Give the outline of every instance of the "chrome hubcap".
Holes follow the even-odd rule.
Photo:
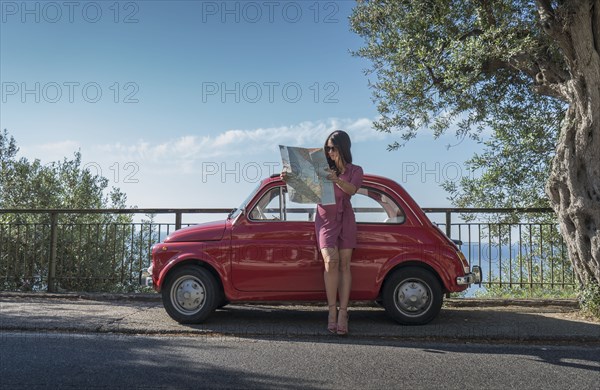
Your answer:
[[[407,314],[416,315],[426,311],[431,304],[431,294],[430,290],[426,284],[419,280],[411,280],[403,282],[397,289],[395,296],[396,300],[396,304],[399,310]]]
[[[199,311],[203,306],[205,302],[205,288],[202,282],[197,278],[190,276],[183,276],[175,282],[171,294],[172,301],[177,310],[185,314],[193,314]]]

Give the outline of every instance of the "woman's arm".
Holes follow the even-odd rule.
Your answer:
[[[351,183],[343,180],[338,177],[334,180],[333,180],[336,185],[346,193],[352,196],[356,193],[358,189]]]

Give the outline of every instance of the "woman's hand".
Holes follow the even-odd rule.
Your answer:
[[[288,172],[286,171],[282,171],[280,175],[281,180],[285,182],[287,182],[288,178]]]
[[[329,168],[325,170],[330,173],[326,176],[326,178],[334,183],[338,183],[340,179],[338,177],[337,173],[331,169]]]
[[[328,176],[327,174],[327,179],[331,181],[335,184],[346,193],[351,196],[355,194],[356,193],[358,189],[351,183],[343,180],[339,178],[337,174],[333,170],[329,169],[326,170],[330,172]]]

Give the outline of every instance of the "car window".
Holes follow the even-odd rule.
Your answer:
[[[316,204],[296,203],[291,200],[285,186],[279,186],[271,189],[262,196],[249,213],[249,219],[259,221],[308,221],[313,222],[316,210]],[[357,223],[376,223],[399,224],[405,222],[405,215],[403,211],[392,199],[382,192],[366,187],[362,187],[358,191],[351,199]]]
[[[366,187],[361,187],[351,199],[351,202],[354,210],[357,223],[377,223],[400,224],[405,222],[405,215],[402,209],[392,199],[382,192]]]
[[[313,222],[315,217],[316,209],[316,203],[298,203],[291,200],[287,191],[285,191],[285,206],[286,213],[285,217],[287,221],[305,221]]]
[[[249,214],[250,219],[255,220],[283,220],[283,203],[281,200],[281,195],[282,187],[274,187],[262,196],[252,209]]]
[[[247,197],[241,204],[238,208],[234,209],[229,216],[229,219],[234,219],[245,209],[248,204],[252,199],[258,192],[260,189],[260,185],[259,185],[255,187],[255,188]]]
[[[271,189],[261,197],[261,198],[252,209],[249,214],[250,220],[265,221],[314,221],[314,216],[316,208],[316,204],[311,204],[297,203],[290,200],[286,187],[280,186]]]

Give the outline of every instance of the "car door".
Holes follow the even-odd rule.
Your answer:
[[[320,260],[315,238],[314,215],[316,205],[295,203],[290,201],[285,185],[275,185],[264,192],[259,199],[238,221],[232,229],[232,274],[233,284],[237,290],[259,292],[311,292],[324,291],[323,266]]]
[[[377,291],[375,287],[382,268],[390,259],[399,257],[404,253],[414,252],[414,247],[420,245],[419,238],[413,220],[405,212],[400,203],[396,201],[384,191],[367,186],[363,186],[351,199],[357,224],[357,247],[353,253],[351,264],[353,281],[351,299],[373,299],[372,294]]]

